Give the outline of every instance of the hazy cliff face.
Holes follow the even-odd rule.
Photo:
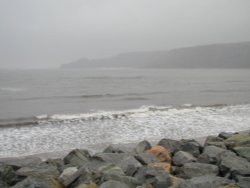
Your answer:
[[[70,62],[81,57],[88,57],[93,58],[110,56],[122,52],[137,51],[166,50],[178,47],[189,46],[212,43],[221,43],[230,42],[249,41],[250,23],[249,19],[250,15],[250,1],[246,0],[212,0],[208,1],[192,0],[187,1],[179,0],[160,0],[156,1],[150,0],[107,0],[103,1],[99,0],[73,0],[69,1],[65,0],[56,0],[52,1],[46,0],[41,1],[25,0],[14,0],[10,1],[6,0],[1,0],[0,5],[0,68],[29,68],[54,67],[64,63]]]

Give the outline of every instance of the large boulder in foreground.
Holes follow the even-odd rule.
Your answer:
[[[234,181],[224,178],[216,176],[210,175],[206,175],[204,176],[194,177],[194,178],[187,180],[181,183],[178,188],[216,188],[220,186],[223,186],[234,183]]]
[[[246,158],[249,162],[250,160],[250,147],[235,147],[233,150],[241,157]]]
[[[182,177],[189,178],[197,177],[207,175],[212,175],[216,176],[219,172],[218,166],[209,164],[201,163],[185,163],[183,167],[181,168],[180,172]]]
[[[204,163],[215,164],[217,163],[221,153],[226,151],[227,150],[213,145],[208,145],[210,146],[206,146],[203,151],[201,155],[200,156],[199,155],[198,162]]]
[[[185,164],[185,163],[194,162],[197,160],[193,155],[187,152],[181,151],[179,151],[175,153],[173,157],[173,164],[177,166],[181,166]]]
[[[88,151],[83,149],[76,149],[72,151],[63,159],[63,160],[65,164],[68,164],[73,166],[80,167],[85,164],[85,163],[89,161],[90,157],[90,155]]]
[[[224,141],[225,145],[230,149],[233,149],[235,147],[250,147],[250,136],[246,134],[236,134],[229,138]]]

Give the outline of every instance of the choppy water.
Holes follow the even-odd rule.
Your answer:
[[[204,136],[222,131],[237,131],[250,129],[250,70],[155,70],[104,69],[100,70],[48,70],[0,71],[0,157],[27,155],[36,153],[51,152],[82,147],[88,148],[93,145],[136,142],[144,139],[156,141],[164,137],[173,138],[183,138]]]

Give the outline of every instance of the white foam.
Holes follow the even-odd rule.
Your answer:
[[[174,108],[149,106],[131,110],[121,111],[98,112],[94,113],[69,115],[57,115],[51,116],[49,120],[41,120],[40,125],[15,128],[13,127],[1,129],[0,134],[0,157],[4,157],[25,155],[39,153],[59,151],[65,150],[66,151],[76,148],[88,148],[94,145],[128,143],[134,143],[146,139],[150,141],[157,141],[163,138],[170,138],[175,139],[199,137],[218,133],[222,131],[227,131],[231,132],[250,129],[250,104],[245,105],[223,106],[198,107]]]
[[[27,90],[25,89],[27,88],[22,88],[8,87],[1,87],[0,90],[6,92],[19,92]]]

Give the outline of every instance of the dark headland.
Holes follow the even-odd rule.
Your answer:
[[[31,159],[20,158],[0,160],[0,188],[7,188],[9,187],[14,188],[250,188],[250,137],[249,132],[244,132],[240,133],[221,133],[217,136],[208,136],[202,144],[194,139],[184,140],[172,140],[167,138],[160,140],[158,144],[152,145],[147,140],[134,145],[131,149],[126,150],[121,147],[113,146],[108,147],[101,152],[91,155],[86,149],[76,149],[72,151],[64,157],[55,159],[48,159],[44,161],[38,158],[29,158]]]
[[[92,59],[84,58],[78,60],[67,64],[63,64],[60,68],[127,68],[230,68],[237,68],[239,69],[250,68],[250,42],[244,42],[240,43],[216,44],[209,45],[190,47],[175,49],[169,51],[135,52],[126,53],[107,58],[96,59]]]

